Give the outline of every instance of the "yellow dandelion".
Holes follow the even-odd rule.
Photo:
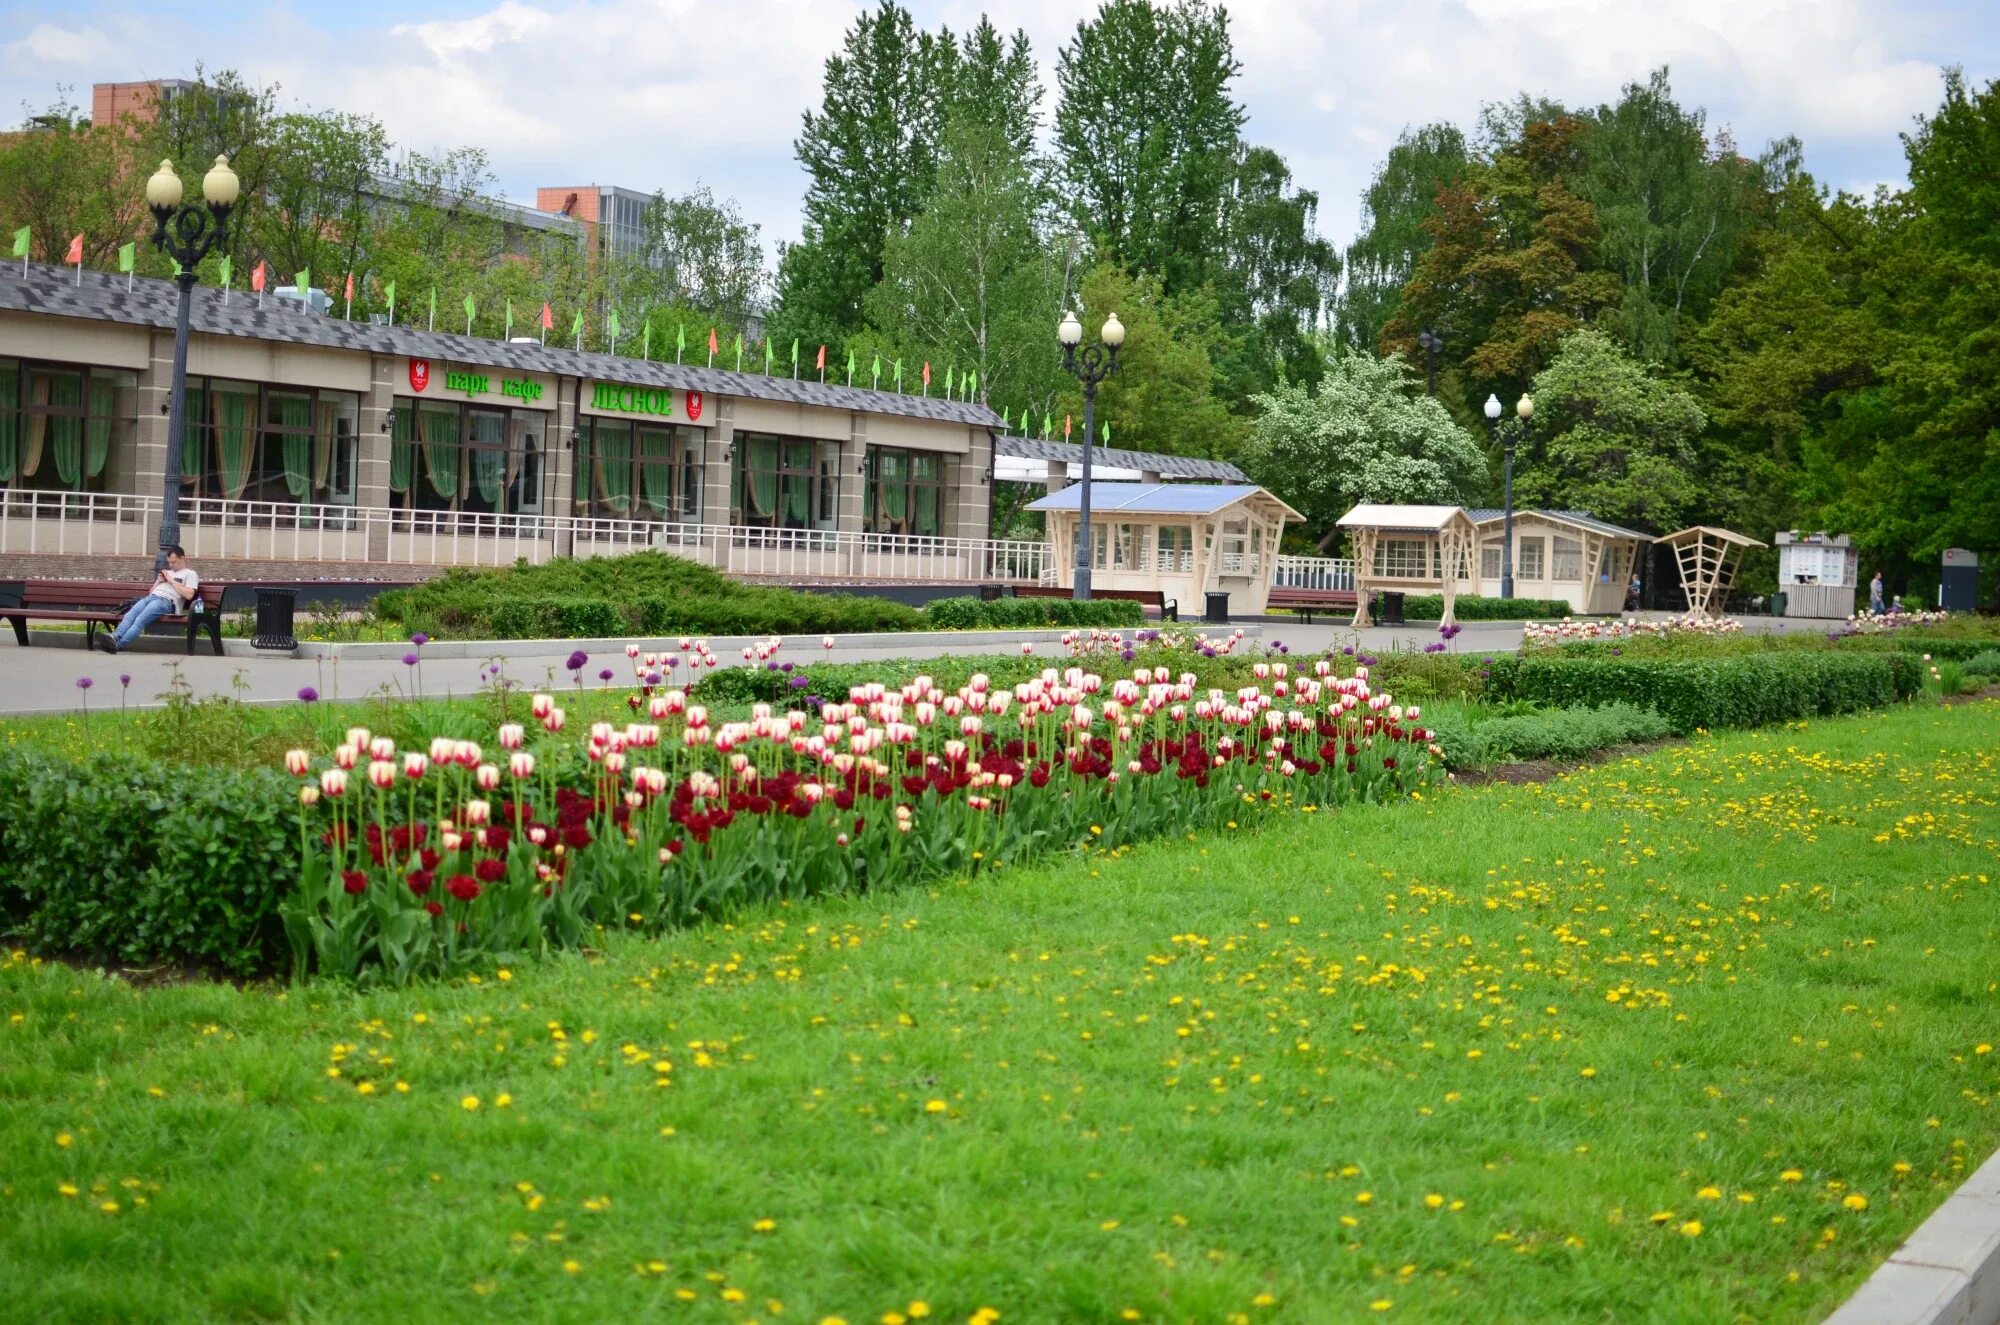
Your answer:
[[[55,1144],[60,1148],[67,1148],[71,1146],[73,1141],[71,1134],[64,1132],[58,1134],[55,1139]]]
[[[906,1309],[907,1315],[913,1319],[920,1319],[930,1316],[930,1309],[926,1301],[916,1300],[909,1303]]]
[[[583,1268],[581,1263],[573,1259],[568,1259],[563,1262],[563,1268],[566,1273],[575,1274],[580,1272]]]
[[[775,1220],[770,1218],[760,1218],[753,1223],[752,1227],[754,1232],[767,1233],[775,1230],[777,1224]]]
[[[1803,1175],[1801,1171],[1794,1169],[1787,1169],[1779,1175],[1780,1181],[1788,1183],[1797,1183],[1802,1181]]]
[[[1424,1204],[1430,1209],[1438,1209],[1444,1206],[1446,1200],[1441,1194],[1431,1193],[1424,1196]]]
[[[1102,1221],[1099,1228],[1103,1231],[1111,1231],[1119,1228],[1119,1221],[1114,1219]]]
[[[1391,1300],[1386,1298],[1372,1301],[1369,1305],[1370,1310],[1376,1312],[1385,1312],[1391,1309],[1393,1304]]]
[[[926,1101],[924,1108],[927,1113],[944,1113],[948,1108],[946,1101],[934,1098]]]
[[[1719,1189],[1711,1185],[1702,1187],[1697,1193],[1698,1199],[1711,1200],[1719,1200],[1722,1194]]]
[[[1703,1226],[1699,1220],[1689,1220],[1680,1225],[1680,1232],[1687,1237],[1697,1237],[1703,1232]]]
[[[461,1106],[466,1112],[475,1111],[480,1108],[480,1099],[475,1095],[466,1095],[461,1100]]]
[[[1849,1194],[1843,1198],[1842,1204],[1846,1209],[1856,1211],[1866,1210],[1868,1203],[1868,1198],[1862,1194],[1857,1192]]]

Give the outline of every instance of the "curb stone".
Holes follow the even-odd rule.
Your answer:
[[[1994,1153],[1930,1218],[1925,1221],[1824,1325],[2000,1325],[2000,1152]]]

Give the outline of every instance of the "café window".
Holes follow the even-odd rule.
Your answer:
[[[1483,543],[1480,550],[1481,564],[1481,577],[1485,579],[1498,580],[1502,574],[1502,546],[1498,543]]]
[[[1559,536],[1553,536],[1553,579],[1560,581],[1580,581],[1582,577],[1582,546],[1581,541]]]
[[[1193,531],[1191,527],[1162,525],[1156,531],[1158,550],[1158,567],[1161,571],[1187,573],[1193,570]]]
[[[60,491],[83,493],[104,491],[108,472],[129,461],[135,416],[134,377],[130,372],[67,367],[0,358],[0,489]]]
[[[1522,579],[1533,580],[1540,580],[1544,578],[1544,563],[1545,543],[1542,538],[1520,540],[1519,551],[1520,573]]]
[[[870,533],[937,537],[943,534],[943,512],[944,458],[934,453],[888,448],[868,449],[864,496],[864,528]]]
[[[789,529],[834,529],[837,521],[837,465],[840,449],[838,443],[755,434],[738,434],[732,461],[732,522],[738,526]]]
[[[545,427],[548,416],[540,412],[398,398],[394,408],[389,479],[392,506],[400,509],[471,514],[541,515],[546,473]]]
[[[359,397],[354,393],[270,386],[222,379],[190,378],[185,394],[184,475],[185,496],[198,499],[303,505],[352,505],[355,499]]]
[[[628,519],[656,522],[699,522],[703,438],[699,429],[594,418],[579,426],[573,507],[577,517]]]
[[[1373,574],[1386,577],[1413,579],[1435,578],[1437,564],[1431,540],[1387,537],[1381,537],[1376,545]]]

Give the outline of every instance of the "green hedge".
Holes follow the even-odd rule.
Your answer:
[[[1991,677],[2000,676],[2000,649],[1988,648],[1974,655],[1964,662],[1963,668],[1967,675],[1980,677]]]
[[[1022,597],[982,600],[968,596],[933,600],[923,608],[924,625],[934,629],[998,629],[1060,626],[1117,628],[1142,626],[1146,620],[1142,603],[1120,599],[1094,599],[1086,601],[1048,597]]]
[[[1627,743],[1662,739],[1670,734],[1670,723],[1660,712],[1636,704],[1617,702],[1598,707],[1579,707],[1468,722],[1455,715],[1435,717],[1436,741],[1445,752],[1447,764],[1453,767],[1485,765],[1515,760],[1546,759],[1572,760],[1603,749]]]
[[[0,751],[0,862],[0,928],[41,950],[66,952],[137,966],[193,965],[242,977],[274,969],[285,947],[275,913],[279,892],[299,876],[299,845],[289,780],[274,770],[230,771],[106,755],[78,762],[19,751]]]
[[[1461,621],[1543,621],[1576,615],[1573,607],[1565,600],[1511,599],[1485,597],[1474,595],[1459,595],[1454,599],[1455,619]],[[1404,597],[1404,615],[1406,620],[1432,621],[1441,620],[1443,615],[1443,595],[1410,595]]]
[[[1676,733],[1750,726],[1857,711],[1910,698],[1922,688],[1923,666],[1915,654],[1798,651],[1695,660],[1495,656],[1488,669],[1485,694],[1496,700],[1521,699],[1555,707],[1595,707],[1620,701],[1654,708],[1667,718]]]

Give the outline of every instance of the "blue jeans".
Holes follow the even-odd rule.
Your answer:
[[[127,647],[155,621],[176,611],[175,604],[160,596],[149,594],[130,608],[114,631],[112,638],[115,646],[122,651]]]

